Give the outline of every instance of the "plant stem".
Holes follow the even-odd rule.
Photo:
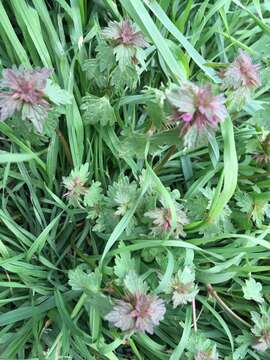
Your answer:
[[[67,142],[64,136],[60,130],[58,129],[55,130],[59,138],[61,143],[62,143],[64,150],[65,153],[68,161],[71,166],[73,166],[73,162],[70,150]]]
[[[215,298],[222,308],[233,317],[239,321],[243,324],[248,327],[251,327],[251,325],[247,322],[241,318],[228,307],[225,303],[219,296],[216,291],[215,291],[211,285],[212,284],[208,284],[207,287],[208,291],[211,295],[214,299]]]
[[[196,303],[194,298],[192,301],[192,309],[193,323],[193,327],[195,332],[197,332],[198,328],[197,329],[197,324],[196,309]]]
[[[176,145],[174,145],[170,147],[170,148],[167,152],[163,159],[161,159],[161,161],[155,165],[153,169],[156,174],[160,172],[164,166],[169,160],[171,157],[176,151]]]

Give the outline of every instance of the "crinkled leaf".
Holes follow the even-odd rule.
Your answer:
[[[270,131],[269,113],[270,109],[270,105],[266,104],[268,105],[265,105],[263,110],[258,110],[260,111],[255,112],[254,116],[251,118],[250,122],[255,125],[259,127],[263,128],[268,131]]]
[[[100,124],[101,126],[112,125],[116,122],[116,118],[113,107],[111,106],[109,98],[106,95],[100,98],[93,95],[88,95],[83,98],[83,101],[81,107],[83,111],[83,119],[86,124]]]
[[[128,272],[124,279],[124,284],[126,289],[132,294],[136,294],[136,292],[140,292],[142,294],[146,293],[148,288],[147,285],[142,279],[136,272],[131,270],[131,271]]]
[[[93,182],[89,189],[85,195],[84,200],[84,205],[87,206],[92,207],[97,204],[99,203],[102,198],[102,194],[101,183],[99,182]]]
[[[132,270],[135,270],[135,259],[132,259],[130,253],[126,253],[128,252],[124,253],[120,253],[122,254],[116,256],[115,258],[115,262],[114,271],[115,275],[120,279],[124,279],[128,272]]]
[[[93,307],[98,311],[100,315],[104,317],[107,313],[111,311],[113,306],[112,305],[108,297],[107,297],[100,293],[92,293],[87,299],[86,306],[90,308]]]
[[[183,270],[178,272],[178,277],[180,282],[184,284],[191,283],[189,282],[194,282],[195,278],[195,274],[193,268],[192,268],[189,266],[185,266]]]
[[[248,300],[253,300],[259,303],[263,303],[264,301],[262,294],[262,287],[261,283],[257,282],[252,278],[249,279],[245,281],[245,285],[242,286],[242,289],[244,294],[244,298]]]
[[[204,146],[208,143],[208,131],[214,131],[209,129],[203,128],[198,128],[195,124],[188,129],[188,130],[184,136],[184,145],[189,149],[194,149],[199,147]]]
[[[38,105],[33,105],[29,103],[24,103],[23,107],[22,108],[22,118],[23,120],[27,119],[31,121],[35,129],[40,133],[44,132],[43,131],[45,121],[48,115],[48,112],[42,107]]]
[[[101,277],[101,275],[97,268],[95,271],[96,272],[86,273],[79,265],[76,269],[72,270],[70,270],[68,274],[69,278],[69,284],[72,288],[74,290],[82,290],[86,292],[95,293],[99,292],[100,287]]]
[[[55,129],[58,128],[59,118],[64,112],[62,108],[61,110],[61,107],[56,107],[48,113],[48,116],[46,120],[45,119],[44,127],[43,131],[47,136],[52,137],[54,132],[55,132]]]
[[[111,74],[111,86],[112,86],[115,93],[121,93],[126,87],[130,89],[135,89],[137,84],[139,80],[139,77],[136,70],[135,66],[129,65],[131,66],[126,66],[125,69],[120,69],[119,65],[115,68]]]
[[[83,64],[82,68],[86,73],[87,78],[91,81],[90,86],[94,83],[97,87],[102,88],[108,86],[109,79],[108,72],[101,72],[99,68],[99,63],[97,59],[87,59]]]
[[[235,195],[236,202],[238,207],[240,207],[240,211],[244,213],[249,213],[252,211],[253,205],[253,201],[252,199],[246,192],[238,191]]]
[[[114,53],[116,57],[116,61],[117,61],[122,72],[128,65],[132,64],[132,59],[135,55],[136,53],[136,49],[120,44],[114,48]]]
[[[105,70],[109,71],[114,67],[116,63],[115,60],[114,51],[113,47],[110,46],[105,43],[101,42],[103,43],[98,44],[96,48],[97,54],[97,58],[99,69],[102,72],[106,71]]]

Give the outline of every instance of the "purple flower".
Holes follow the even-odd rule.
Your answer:
[[[246,53],[241,50],[239,55],[228,67],[222,76],[224,79],[224,87],[227,88],[239,89],[239,88],[243,87],[251,89],[258,87],[260,85],[259,72],[259,64],[253,64],[251,57]]]
[[[144,37],[143,33],[140,31],[136,31],[135,25],[131,23],[129,19],[125,19],[119,22],[110,22],[108,27],[104,28],[102,32],[104,38],[110,42],[113,47],[113,52],[116,58],[118,64],[121,71],[124,71],[128,66],[137,64],[138,63],[144,64],[145,54],[143,50],[148,44]]]
[[[122,300],[117,300],[113,308],[105,317],[105,319],[112,323],[115,326],[119,328],[123,331],[132,332],[136,331],[141,333],[147,332],[153,334],[154,330],[154,326],[158,325],[161,320],[163,320],[166,309],[163,300],[159,298],[155,295],[146,294],[142,294],[137,292],[135,295],[129,295],[126,297],[126,301]]]
[[[108,23],[108,27],[103,29],[102,33],[105,39],[113,41],[117,45],[121,44],[126,46],[130,46],[143,48],[148,46],[148,44],[144,37],[143,33],[140,31],[136,31],[134,24],[131,23],[129,19],[125,19],[119,22],[112,21]]]
[[[167,93],[167,97],[172,106],[175,108],[175,112],[171,119],[174,121],[183,121],[184,125],[182,129],[182,133],[186,133],[188,129],[194,125],[200,129],[204,128],[208,126],[215,128],[218,122],[224,121],[228,114],[225,105],[224,106],[225,99],[223,95],[214,95],[211,90],[210,85],[204,87],[200,87],[190,82],[186,82],[180,87],[175,88]]]
[[[160,234],[164,233],[171,231],[172,227],[172,214],[170,208],[161,207],[163,208],[158,208],[148,211],[143,215],[151,219],[153,224],[152,229],[152,234]],[[182,206],[177,203],[175,204],[176,210],[176,227],[174,230],[174,235],[177,237],[181,236],[185,237],[185,233],[182,227],[188,223],[188,219],[185,212],[182,210]]]
[[[44,98],[44,89],[45,89],[48,77],[51,75],[52,71],[45,68],[34,70],[28,70],[21,66],[18,68],[14,67],[11,69],[7,69],[3,70],[3,77],[0,83],[0,121],[3,121],[12,116],[16,112],[22,110],[22,118],[30,120],[39,132],[41,132],[43,127],[43,123],[47,116],[47,113],[49,109],[49,103]]]
[[[151,210],[145,213],[145,216],[153,220],[153,226],[154,224],[156,230],[160,230],[157,232],[162,232],[170,230],[172,225],[172,221],[171,210],[166,208],[157,208],[153,210]]]

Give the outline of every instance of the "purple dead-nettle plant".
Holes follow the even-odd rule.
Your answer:
[[[165,308],[164,301],[155,295],[145,294],[141,294],[138,292],[137,294],[133,295],[126,296],[125,300],[117,300],[111,312],[106,315],[105,319],[112,323],[115,326],[119,328],[123,331],[132,332],[147,332],[153,334],[155,326],[159,325],[159,323],[164,317],[165,312]]]
[[[253,312],[251,312],[252,322],[253,320],[254,325],[251,330],[253,334],[255,337],[254,342],[251,346],[256,350],[260,352],[264,352],[270,348],[270,312],[268,308],[267,310],[265,305],[261,306],[260,307],[261,313]]]
[[[239,56],[231,63],[223,74],[224,87],[235,89],[241,88],[242,87],[250,89],[253,89],[260,86],[259,68],[259,64],[253,64],[251,57],[246,53],[241,50]]]
[[[223,80],[223,88],[227,90],[226,92],[228,100],[228,106],[231,111],[240,111],[250,98],[253,90],[260,86],[259,65],[257,64],[253,64],[250,56],[241,50],[239,56],[230,64],[226,70],[222,72],[221,77]]]
[[[52,70],[44,68],[40,69],[32,70],[25,69],[21,64],[21,66],[3,70],[3,77],[0,83],[0,120],[3,121],[13,116],[17,112],[21,111],[22,119],[27,119],[31,121],[38,132],[42,132],[44,122],[47,117],[50,106],[48,102],[45,98],[44,90],[48,79],[52,73]]]
[[[164,301],[154,294],[146,294],[147,289],[144,282],[140,282],[139,277],[133,272],[128,273],[124,282],[127,292],[123,299],[115,301],[115,304],[113,308],[105,317],[111,324],[130,334],[134,332],[148,333],[153,334],[155,326],[159,325],[160,321],[163,320],[166,310]]]
[[[180,269],[172,281],[168,292],[172,292],[172,297],[173,307],[176,308],[177,306],[184,305],[194,300],[199,291],[197,286],[195,283],[195,273],[193,267],[189,266],[185,266],[182,271]]]
[[[102,30],[102,34],[105,40],[110,42],[114,48],[114,53],[121,69],[123,69],[127,66],[138,62],[138,51],[149,46],[148,42],[146,41],[142,32],[137,30],[135,25],[129,19],[125,19],[119,22],[113,21],[109,22],[108,26]]]
[[[223,95],[215,95],[212,93],[210,85],[200,87],[190,82],[185,82],[182,86],[173,89],[167,92],[167,97],[172,106],[175,108],[176,112],[174,119],[176,121],[182,121],[184,125],[182,131],[187,132],[188,128],[194,125],[200,128],[206,127],[207,126],[216,127],[218,123],[224,121],[228,114],[225,105],[225,99]]]
[[[86,184],[89,178],[89,164],[87,163],[82,165],[82,166],[71,171],[70,175],[66,177],[63,177],[63,184],[67,191],[63,196],[68,198],[70,204],[76,207],[76,206],[80,206],[83,200],[84,195],[86,195],[88,188]]]
[[[157,235],[167,233],[172,230],[172,212],[170,208],[167,208],[164,203],[162,207],[151,210],[145,213],[144,216],[152,220],[152,234]],[[173,231],[173,235],[178,238],[179,237],[185,237],[185,233],[183,229],[184,225],[188,224],[188,219],[186,214],[181,204],[175,202],[176,218],[176,226]]]
[[[144,34],[140,31],[136,31],[135,25],[128,19],[125,19],[119,22],[113,21],[109,22],[108,27],[104,28],[102,32],[103,36],[107,39],[113,41],[117,45],[121,44],[127,46],[131,46],[144,48],[149,45],[144,38]]]
[[[174,113],[170,118],[170,123],[175,124],[181,124],[181,135],[185,136],[185,145],[191,148],[194,144],[190,144],[190,135],[198,136],[213,132],[216,128],[218,123],[224,121],[228,115],[227,109],[224,104],[225,102],[225,98],[223,94],[219,95],[215,95],[212,91],[210,85],[200,87],[190,82],[185,82],[179,87],[175,87],[167,92],[167,96],[168,100],[174,109]],[[197,142],[193,139],[195,143]]]
[[[189,355],[187,358],[191,360],[218,360],[219,356],[216,348],[216,344],[212,341],[204,337],[203,333],[197,332],[195,332],[190,336],[190,340],[188,344]]]

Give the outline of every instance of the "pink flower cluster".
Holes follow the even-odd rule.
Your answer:
[[[223,95],[214,95],[211,90],[210,86],[200,87],[190,82],[185,82],[179,87],[175,88],[167,93],[167,97],[172,106],[175,108],[175,113],[173,117],[174,122],[175,121],[183,120],[184,124],[182,131],[186,132],[193,124],[199,128],[203,128],[208,126],[212,127],[216,127],[217,123],[224,121],[228,114],[227,110],[224,104],[225,103],[225,99]]]
[[[140,31],[136,31],[134,24],[131,23],[129,19],[125,19],[119,22],[111,21],[105,29],[103,29],[102,33],[105,39],[113,41],[118,45],[130,46],[143,48],[148,46],[148,44],[144,37],[143,33]]]
[[[154,330],[154,326],[158,325],[161,320],[163,320],[166,309],[163,300],[159,298],[155,295],[147,294],[142,294],[138,292],[136,294],[127,296],[126,301],[122,300],[117,300],[115,305],[111,311],[106,315],[105,319],[112,323],[115,326],[121,329],[122,331],[131,332],[137,331],[142,333],[147,332],[153,334]]]
[[[46,86],[47,80],[52,73],[52,71],[46,68],[31,70],[26,69],[22,66],[17,68],[15,67],[3,70],[3,77],[0,83],[0,120],[3,121],[14,115],[15,112],[23,110],[22,117],[31,120],[38,131],[42,130],[43,121],[46,119],[49,108],[49,104],[44,97],[44,90]]]
[[[241,50],[239,55],[228,67],[223,73],[222,75],[224,86],[225,88],[229,88],[238,89],[242,87],[252,89],[257,87],[260,85],[259,70],[259,64],[253,64],[251,57],[246,53]]]

